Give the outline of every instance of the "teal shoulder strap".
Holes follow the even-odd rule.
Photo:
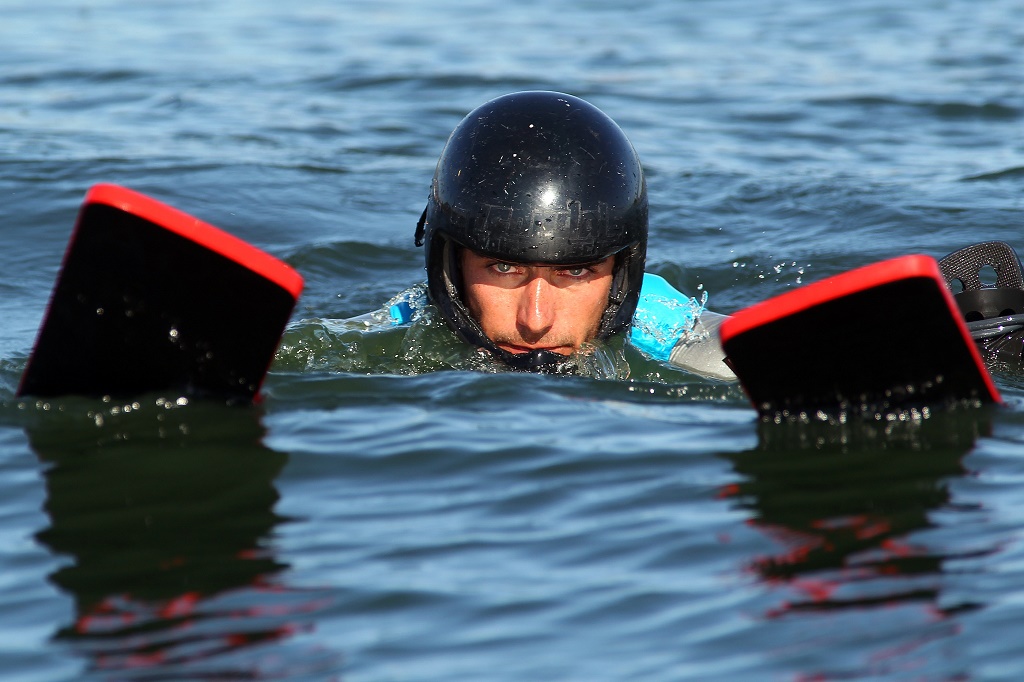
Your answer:
[[[668,361],[673,348],[682,336],[693,329],[699,316],[703,312],[706,299],[700,302],[676,290],[663,277],[645,272],[639,302],[633,321],[631,332],[631,343],[640,350],[653,358],[663,361]]]
[[[396,326],[410,323],[418,311],[426,307],[427,301],[425,284],[419,284],[411,287],[398,294],[385,304],[391,324]]]
[[[411,321],[414,310],[408,301],[401,301],[398,303],[394,304],[389,307],[389,313],[391,320],[394,325],[398,325],[405,324]]]

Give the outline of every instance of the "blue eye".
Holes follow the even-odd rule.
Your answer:
[[[494,264],[494,269],[498,272],[503,274],[507,274],[513,270],[513,266],[508,263],[499,262]]]
[[[566,273],[573,277],[580,277],[586,273],[587,269],[583,267],[579,267],[577,268],[572,268],[567,270]]]

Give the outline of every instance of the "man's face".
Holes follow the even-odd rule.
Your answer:
[[[517,354],[543,349],[565,355],[570,354],[596,335],[601,315],[607,306],[614,266],[614,256],[593,264],[577,266],[559,266],[539,264],[518,264],[480,256],[467,249],[461,249],[460,262],[462,272],[465,303],[487,337],[502,349]]]

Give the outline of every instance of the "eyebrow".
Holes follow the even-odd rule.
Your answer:
[[[609,257],[583,263],[565,264],[555,264],[540,262],[522,262],[503,259],[496,257],[483,257],[484,259],[493,263],[504,263],[512,265],[531,267],[546,267],[560,269],[567,269],[583,267],[588,267],[600,264],[615,256],[609,256]]]

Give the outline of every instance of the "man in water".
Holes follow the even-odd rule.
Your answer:
[[[590,343],[629,333],[632,344],[654,358],[707,377],[729,380],[736,378],[725,363],[716,331],[723,317],[704,310],[703,303],[679,293],[660,277],[644,273],[648,233],[648,201],[644,174],[636,152],[620,128],[595,106],[572,96],[550,92],[524,92],[502,96],[475,109],[454,129],[438,161],[428,202],[417,228],[416,243],[426,248],[427,296],[448,326],[463,340],[515,370],[552,372],[573,371],[575,356]],[[399,323],[408,321],[416,305],[392,306],[391,316]]]
[[[401,293],[379,311],[339,323],[325,322],[310,335],[309,349],[289,350],[297,359],[339,365],[316,348],[321,339],[352,354],[347,368],[397,360],[413,360],[436,367],[499,367],[538,372],[583,372],[620,377],[618,359],[600,351],[602,343],[622,336],[648,357],[708,378],[735,382],[736,376],[725,363],[717,329],[726,317],[706,310],[705,303],[680,293],[659,276],[644,272],[648,235],[648,199],[643,170],[636,152],[620,128],[595,106],[572,96],[550,92],[521,92],[503,96],[477,107],[456,126],[439,157],[427,203],[416,229],[416,245],[424,246],[428,282]],[[423,331],[437,327],[437,318],[470,347],[452,352],[448,343],[440,350]],[[343,335],[392,329],[397,326],[410,327],[401,347]],[[975,275],[979,262],[1018,262],[1015,253],[1000,258],[986,242],[981,256],[963,259]],[[963,278],[953,254],[942,262],[948,280]],[[1019,263],[1010,287],[1024,289]],[[1021,331],[1010,348],[1019,360]],[[300,336],[291,346],[298,349],[305,342]],[[989,339],[987,327],[976,337]],[[389,369],[407,370],[401,363]]]

